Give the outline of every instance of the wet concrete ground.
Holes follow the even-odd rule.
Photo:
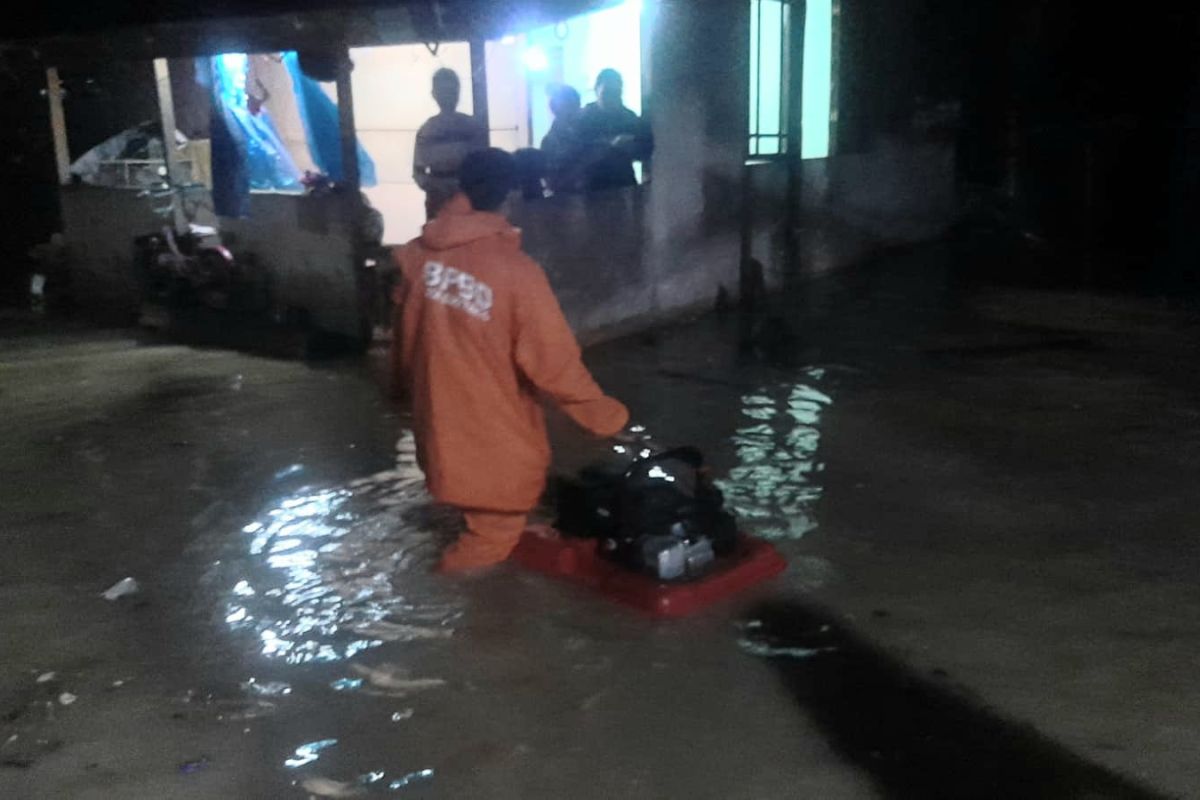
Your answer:
[[[812,284],[779,306],[802,323],[789,332],[764,324],[751,351],[737,348],[738,320],[715,316],[591,349],[588,357],[603,385],[627,401],[659,442],[697,444],[707,452],[747,527],[774,539],[792,563],[787,574],[760,591],[687,622],[656,623],[513,568],[474,583],[445,583],[424,572],[454,523],[425,505],[399,416],[384,403],[367,362],[312,363],[157,342],[79,328],[21,330],[0,340],[0,603],[0,796],[22,798],[260,798],[322,796],[665,798],[1200,797],[1200,695],[1192,675],[1200,661],[1197,514],[1191,502],[1200,469],[1200,400],[1195,369],[1200,333],[1192,317],[1154,302],[973,288],[955,277],[953,252],[931,247],[836,281]],[[603,452],[556,426],[560,469],[570,470]],[[110,603],[99,594],[128,575],[140,592]]]

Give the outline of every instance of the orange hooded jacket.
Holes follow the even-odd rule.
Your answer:
[[[541,268],[520,250],[520,232],[499,214],[474,211],[464,195],[458,195],[424,229],[421,237],[393,251],[401,277],[395,292],[393,362],[399,384],[410,393],[418,455],[430,492],[437,501],[467,509],[525,512],[537,505],[551,459],[541,403],[543,397],[555,403],[581,427],[601,437],[616,434],[627,424],[629,413],[621,403],[604,395],[582,362],[579,347]]]

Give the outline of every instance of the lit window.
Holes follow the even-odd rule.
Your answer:
[[[823,158],[829,156],[831,110],[833,22],[832,0],[807,0],[804,45],[802,113],[802,158]]]
[[[789,21],[791,8],[788,0],[750,0],[749,155],[754,158],[778,156],[788,152],[789,52]],[[802,136],[801,151],[802,158],[823,158],[829,154],[832,74],[833,14],[832,0],[807,0],[803,50],[803,88],[801,111]]]
[[[750,107],[749,154],[753,157],[781,155],[787,152],[787,41],[790,6],[786,0],[751,0],[750,49]]]

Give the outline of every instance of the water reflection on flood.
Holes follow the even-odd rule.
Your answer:
[[[341,487],[307,490],[285,499],[243,529],[249,558],[245,570],[228,593],[224,620],[233,630],[254,632],[262,655],[291,664],[343,661],[386,642],[448,638],[461,611],[459,601],[428,574],[442,537],[456,526],[456,521],[430,504],[409,436],[399,442],[397,468]]]
[[[738,463],[718,485],[725,494],[728,505],[749,531],[768,539],[798,539],[816,527],[815,506],[823,491],[818,478],[824,467],[817,459],[821,414],[833,402],[829,396],[815,387],[824,377],[824,369],[812,368],[805,371],[806,382],[770,384],[742,397],[742,413],[746,421],[732,436]]]

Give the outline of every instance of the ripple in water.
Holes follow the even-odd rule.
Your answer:
[[[343,661],[385,642],[448,638],[461,611],[460,601],[429,573],[443,541],[457,531],[459,522],[453,513],[434,507],[424,487],[423,475],[417,466],[411,433],[399,441],[396,468],[339,487],[305,490],[286,498],[242,529],[247,553],[244,572],[229,592],[224,617],[231,629],[253,633],[263,656],[290,664]]]
[[[824,377],[824,371],[814,367],[805,373],[812,383],[785,383],[766,386],[742,398],[742,412],[746,422],[733,436],[738,463],[718,485],[725,494],[727,504],[747,529],[766,539],[798,539],[817,527],[815,507],[823,492],[818,477],[825,466],[817,461],[821,414],[832,402],[831,397],[812,386]]]

